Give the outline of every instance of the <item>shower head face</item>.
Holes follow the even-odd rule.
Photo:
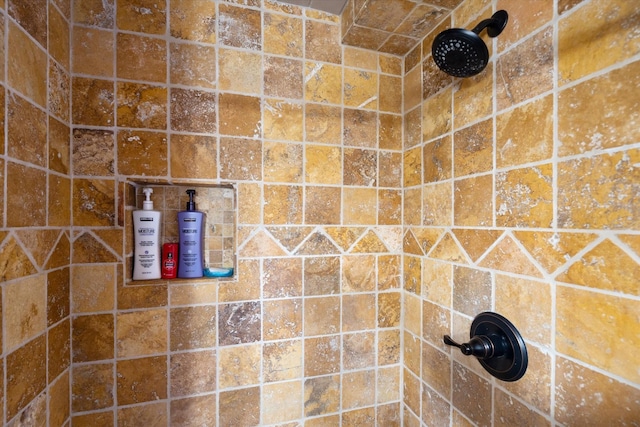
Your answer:
[[[455,77],[470,77],[479,73],[486,67],[489,59],[489,53],[485,43],[477,34],[471,31],[464,29],[455,28],[446,30],[439,34],[435,39],[432,45],[432,55],[435,62],[441,70]]]

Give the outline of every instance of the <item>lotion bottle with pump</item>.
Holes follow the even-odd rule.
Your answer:
[[[134,233],[134,257],[133,280],[148,280],[161,279],[160,238],[161,212],[153,210],[153,201],[151,201],[150,196],[153,192],[153,188],[144,188],[145,199],[142,210],[137,210],[133,212]]]
[[[179,259],[178,268],[178,278],[197,278],[203,276],[202,243],[203,238],[202,231],[204,213],[196,211],[196,205],[194,201],[195,189],[190,189],[185,192],[190,196],[186,206],[186,210],[178,213],[179,241],[179,248],[178,255]]]

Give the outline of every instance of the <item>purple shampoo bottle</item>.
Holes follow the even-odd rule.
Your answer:
[[[197,211],[194,196],[196,192],[193,188],[186,191],[189,196],[189,200],[187,203],[186,210],[178,213],[179,241],[179,251],[178,278],[198,278],[203,276],[202,244],[203,238],[202,232],[204,213]]]

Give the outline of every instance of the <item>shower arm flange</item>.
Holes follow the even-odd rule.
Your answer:
[[[508,18],[507,12],[503,10],[500,10],[493,14],[491,18],[485,19],[475,26],[471,31],[479,35],[486,27],[488,36],[492,38],[497,37],[503,30],[506,26]]]

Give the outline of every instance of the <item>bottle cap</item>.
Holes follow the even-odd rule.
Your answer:
[[[186,194],[187,193],[189,197],[189,201],[187,202],[186,209],[188,211],[195,211],[196,209],[196,205],[194,200],[194,196],[196,192],[195,189],[190,189],[186,190]]]
[[[153,192],[153,190],[154,189],[146,187],[148,188],[143,188],[142,192],[146,195],[146,199],[143,203],[143,210],[153,210],[153,202],[150,198],[150,196]]]

